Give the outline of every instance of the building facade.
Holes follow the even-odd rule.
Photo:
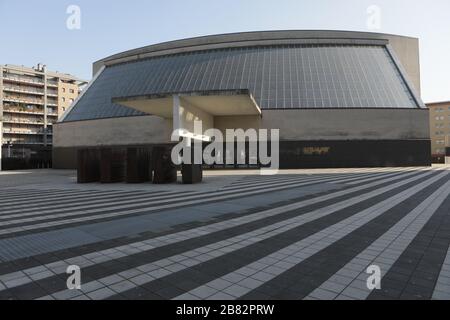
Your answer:
[[[227,129],[280,129],[280,168],[430,165],[430,139],[428,110],[420,98],[419,39],[392,35],[341,31],[269,31],[218,35],[173,41],[132,50],[97,61],[93,66],[93,80],[71,108],[55,126],[54,151],[54,165],[58,168],[75,168],[77,149],[93,147],[153,146],[170,143],[170,136],[174,129],[192,132],[192,119],[202,119],[206,129],[213,127],[223,132]]]
[[[2,146],[2,159],[10,163],[19,162],[40,150],[49,150],[53,144],[53,126],[74,101],[80,93],[80,86],[85,82],[70,75],[46,70],[46,66],[40,64],[34,68],[11,65],[0,65],[0,111],[1,127],[0,138]]]
[[[431,103],[427,104],[430,110],[430,138],[431,136],[432,158],[433,162],[441,163],[445,163],[446,152],[446,148],[450,148],[450,100],[445,102],[441,102]]]

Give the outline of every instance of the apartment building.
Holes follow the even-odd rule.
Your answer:
[[[446,148],[450,147],[450,101],[441,102],[431,103],[427,104],[430,110],[430,125],[432,149],[432,158],[434,162],[442,163],[445,162]]]
[[[0,139],[2,146],[2,158],[24,158],[25,154],[34,153],[40,149],[47,149],[53,145],[53,125],[71,105],[80,93],[81,88],[86,82],[71,75],[47,70],[45,65],[39,64],[33,68],[11,65],[0,65]]]

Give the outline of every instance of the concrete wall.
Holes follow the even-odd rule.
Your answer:
[[[54,125],[54,136],[53,147],[76,147],[97,146],[130,145],[167,142],[170,138],[172,124],[171,120],[165,120],[161,118],[153,116],[139,116],[137,117],[131,117],[113,118],[96,120],[73,122],[65,122]]]
[[[416,91],[420,97],[421,93],[420,63],[419,44],[419,40],[416,38],[393,36],[388,35],[387,38],[389,39],[389,43],[392,47],[406,72]]]
[[[263,117],[255,116],[226,116],[214,118],[214,127],[220,130],[240,128],[244,129],[253,128],[280,129],[280,140],[349,140],[430,139],[428,110],[408,109],[304,109],[302,110],[263,110]],[[56,124],[54,130],[54,147],[73,147],[146,144],[163,143],[169,142],[172,129],[171,119],[166,120],[153,116],[139,116],[135,117],[114,118],[85,121],[61,123]]]
[[[263,117],[245,116],[214,117],[215,127],[224,132],[225,129],[240,128],[244,129],[253,128],[280,129],[280,140],[360,140],[369,139],[373,140],[390,139],[429,139],[428,110],[408,109],[302,109],[298,110],[262,110]]]
[[[412,109],[343,109],[345,110],[334,109],[316,110],[309,109],[305,110],[285,110],[281,111],[271,110],[267,110],[263,112],[262,127],[267,128],[280,128],[280,140],[342,140],[353,139],[357,140],[368,139],[376,140],[387,139],[429,139],[428,110]]]

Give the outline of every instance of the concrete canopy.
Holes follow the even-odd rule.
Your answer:
[[[125,97],[117,97],[112,99],[114,103],[120,104],[133,109],[153,115],[159,116],[165,118],[173,118],[173,114],[174,110],[173,105],[173,97],[178,96],[186,103],[212,116],[256,115],[261,115],[261,110],[248,90],[222,90],[220,91],[209,91],[177,93],[159,94]]]

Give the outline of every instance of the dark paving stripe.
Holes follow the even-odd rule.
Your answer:
[[[431,299],[438,278],[450,244],[450,197],[448,197],[421,230],[383,278],[381,282],[381,290],[375,290],[369,295],[368,299]]]
[[[25,189],[23,190],[18,190],[16,194],[12,195],[2,196],[0,199],[0,205],[12,202],[33,200],[35,198],[44,197],[48,197],[70,195],[75,193],[82,194],[88,194],[92,192],[99,191],[97,190],[84,190],[70,189],[66,189],[55,191],[51,191],[45,190],[35,191],[34,189],[30,190]]]
[[[367,189],[316,204],[275,216],[256,221],[191,239],[157,248],[110,261],[83,268],[83,283],[127,270],[131,268],[172,256],[178,254],[260,228],[282,220],[301,215],[306,213],[364,193],[371,192]],[[222,258],[217,258],[218,270],[222,267],[228,266],[230,268],[240,264],[239,259],[244,264],[248,264],[247,259],[258,259],[259,255],[265,256],[301,238],[308,236],[329,225],[353,215],[355,211],[359,211],[412,186],[437,174],[433,173],[427,176],[383,194],[372,198],[359,204],[333,214],[290,231],[288,235],[282,234],[252,246],[247,249],[239,250]],[[55,276],[33,282],[45,289],[49,294],[66,289],[66,275]],[[0,300],[4,294],[21,299],[20,292],[25,292],[30,283],[21,286],[0,292]],[[374,190],[393,183],[391,181],[369,189]],[[183,274],[181,280],[189,279],[189,274],[186,278]],[[209,275],[206,279],[213,279],[215,275]],[[176,276],[178,283],[181,277]],[[230,269],[222,270],[227,273]],[[417,173],[407,178],[420,174]],[[197,272],[193,270],[187,273]]]
[[[233,184],[226,186],[221,190],[229,190],[242,189],[246,187],[250,187],[256,185],[270,185],[274,183],[278,183],[291,181],[295,181],[299,182],[306,181],[313,178],[328,178],[328,177],[332,178],[347,175],[345,174],[325,174],[321,175],[316,175],[297,177],[286,178],[282,178],[267,180],[256,181],[237,184]],[[352,174],[348,174],[348,179],[353,177],[356,179],[361,178],[368,176],[375,176],[378,174],[371,174],[367,173],[358,175]]]
[[[134,190],[119,192],[100,191],[102,192],[89,191],[89,193],[80,195],[72,193],[68,196],[63,196],[55,198],[51,200],[45,199],[40,200],[41,196],[38,196],[25,206],[22,203],[23,208],[23,212],[31,212],[36,211],[36,209],[40,210],[55,209],[60,207],[63,208],[72,203],[78,204],[85,201],[101,199],[114,199],[121,197],[156,196],[166,196],[178,193],[176,192],[153,192]],[[16,201],[6,205],[1,205],[2,209],[7,210],[15,210],[18,206],[18,202]]]
[[[415,194],[371,221],[326,248],[306,259],[292,268],[254,290],[243,296],[242,299],[251,299],[260,298],[264,296],[271,299],[302,299],[327,280],[386,232],[394,225],[450,179],[446,176],[426,188]]]
[[[35,229],[22,231],[13,233],[14,236],[45,232],[46,231],[62,229],[77,226],[121,219],[131,216],[140,216],[154,213],[159,211],[143,211],[143,212],[124,214],[112,217],[101,217],[79,222],[68,223],[47,227],[40,227]],[[147,209],[162,205],[166,205],[170,203],[164,203],[162,204],[146,205],[116,209],[107,210],[95,213],[87,213],[75,215],[69,217],[65,216],[57,218],[52,218],[29,222],[6,225],[0,226],[0,229],[6,229],[23,226],[27,226],[54,221],[63,221],[76,218],[94,216],[104,214],[122,212],[128,210]],[[241,190],[226,195],[231,197],[224,200],[220,199],[209,199],[209,198],[222,195],[220,193],[213,195],[209,194],[203,198],[179,200],[170,202],[171,205],[176,204],[178,205],[168,209],[172,210],[182,207],[186,208],[199,205],[203,205],[221,202],[241,198],[248,197],[249,195]],[[251,194],[250,196],[259,195],[275,191],[267,187],[265,188],[259,188],[251,191],[258,192],[255,194]],[[302,187],[316,185],[333,182],[328,180],[326,181],[312,181],[301,186]],[[296,188],[290,184],[289,185],[279,186],[277,191]],[[201,200],[201,203],[185,205],[185,201]],[[0,239],[10,238],[12,234],[0,234]],[[47,213],[42,216],[48,215]]]
[[[59,205],[49,205],[41,206],[37,205],[33,207],[20,210],[20,213],[37,213],[23,217],[28,218],[57,214],[60,212],[56,212],[40,214],[38,213],[47,210],[65,209],[72,204],[75,204],[74,209],[65,211],[60,213],[67,213],[79,211],[81,206],[83,206],[82,210],[86,210],[93,209],[113,207],[119,205],[124,201],[137,200],[131,203],[139,203],[154,200],[167,200],[179,198],[181,193],[175,192],[170,194],[146,193],[137,194],[133,192],[122,194],[118,194],[102,197],[104,196],[98,196],[84,197],[76,200],[68,201],[54,201]],[[21,217],[9,218],[1,218],[4,216],[19,214],[18,212],[12,212],[10,213],[0,214],[0,222],[12,220],[20,218]],[[183,192],[183,196],[193,195],[193,193],[187,192]],[[94,203],[87,201],[90,199],[99,201]],[[105,199],[104,202],[100,200]]]
[[[292,244],[308,237],[363,210],[367,209],[388,198],[434,176],[433,174],[390,191],[335,212],[330,215],[323,217],[259,242],[246,247],[205,262],[193,267],[171,274],[160,279],[153,281],[142,286],[111,297],[112,300],[121,295],[128,299],[132,297],[134,298],[153,299],[155,294],[161,299],[172,299],[180,294],[194,289],[260,259]],[[298,216],[312,210],[303,208],[296,211]],[[331,205],[339,200],[335,200],[326,205]],[[265,225],[271,224],[269,220]]]

